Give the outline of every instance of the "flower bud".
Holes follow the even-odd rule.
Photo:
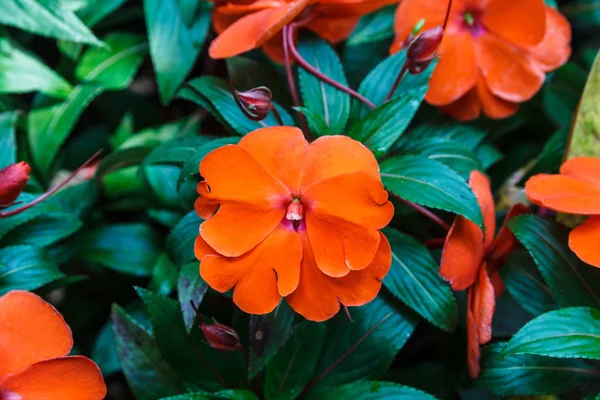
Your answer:
[[[24,188],[30,177],[31,167],[25,162],[21,162],[19,163],[10,165],[0,171],[0,207],[6,207],[11,205],[18,197]]]
[[[415,64],[420,62],[427,61],[431,62],[431,61],[440,45],[444,34],[444,29],[441,25],[437,27],[427,30],[415,37],[408,47],[407,52],[407,57],[410,62]]]
[[[238,334],[233,329],[229,327],[214,321],[214,324],[208,324],[202,323],[201,328],[208,343],[213,348],[222,351],[230,352],[238,350],[241,346]]]
[[[272,92],[266,87],[263,86],[255,88],[243,92],[235,91],[234,95],[238,98],[238,104],[247,115],[254,120],[259,121],[266,118],[271,109]]]

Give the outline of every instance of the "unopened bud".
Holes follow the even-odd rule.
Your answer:
[[[202,323],[201,328],[208,343],[213,348],[222,351],[230,352],[238,350],[241,346],[238,334],[231,328],[225,325],[216,322],[213,324],[208,324]]]
[[[0,207],[8,207],[17,199],[27,183],[30,177],[31,167],[25,162],[22,162],[10,165],[0,171]]]
[[[263,86],[255,88],[243,92],[235,91],[235,95],[239,100],[238,104],[242,107],[246,114],[250,116],[254,120],[259,121],[265,119],[268,115],[271,109],[272,92],[266,87]]]
[[[407,54],[408,59],[414,62],[424,61],[434,56],[441,43],[444,34],[444,30],[442,26],[437,26],[437,27],[427,30],[415,37],[408,47]]]

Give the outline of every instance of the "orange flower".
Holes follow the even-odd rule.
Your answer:
[[[204,219],[195,246],[196,257],[201,261],[200,272],[205,281],[218,292],[225,292],[234,288],[233,299],[239,308],[250,314],[265,314],[271,312],[284,296],[294,310],[309,320],[320,321],[329,319],[339,311],[341,303],[347,306],[359,306],[374,300],[391,265],[391,250],[388,241],[379,231],[391,221],[394,210],[380,179],[377,161],[369,150],[357,141],[344,136],[324,136],[309,144],[299,129],[292,127],[262,128],[248,134],[236,145],[228,145],[210,152],[200,164],[200,174],[206,179],[197,186],[200,196],[195,205],[196,212]]]
[[[282,28],[300,16],[302,20],[310,20],[305,27],[331,43],[336,43],[348,37],[358,22],[361,16],[369,13],[385,5],[394,4],[396,0],[235,0],[216,0],[213,15],[213,24],[216,31],[219,35],[212,43],[209,50],[210,57],[217,59],[232,57],[251,50],[261,47],[270,57],[279,62],[283,62],[283,39],[281,33]]]
[[[468,301],[467,305],[468,365],[470,375],[474,380],[479,373],[480,346],[491,340],[491,326],[495,305],[495,297],[503,291],[503,285],[497,272],[518,243],[511,232],[504,225],[494,239],[496,229],[495,208],[488,178],[478,171],[472,171],[469,183],[478,200],[484,219],[485,232],[477,225],[461,216],[457,216],[447,236],[443,250],[440,271],[443,278],[449,282],[454,291],[467,290]],[[505,222],[514,216],[528,212],[528,208],[518,203],[509,210]]]
[[[567,161],[560,167],[560,175],[553,175],[541,174],[534,176],[527,181],[525,188],[527,196],[534,204],[563,213],[591,216],[585,222],[573,230],[569,237],[569,247],[580,259],[589,264],[600,268],[600,254],[597,249],[600,236],[600,158],[578,157]]]
[[[0,399],[17,400],[59,399],[64,400],[100,400],[106,396],[106,388],[101,374],[95,363],[83,356],[67,356],[73,345],[72,335],[70,329],[56,309],[36,295],[25,291],[12,291],[0,298]]]
[[[510,116],[518,110],[519,104],[532,98],[544,83],[545,73],[553,70],[564,64],[570,56],[571,29],[568,21],[555,9],[545,5],[544,0],[454,0],[443,40],[441,44],[439,62],[431,78],[426,100],[459,120],[470,120],[478,117],[482,111],[490,118],[498,119]],[[403,0],[397,10],[395,20],[396,40],[391,49],[391,53],[399,51],[410,32],[420,20],[425,19],[424,29],[429,29],[443,24],[448,2],[437,0]]]

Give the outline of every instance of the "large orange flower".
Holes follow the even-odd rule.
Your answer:
[[[497,119],[512,115],[518,110],[519,104],[530,99],[541,87],[545,79],[545,73],[553,70],[564,64],[570,56],[571,29],[567,20],[555,9],[545,5],[544,0],[454,0],[445,34],[439,52],[439,62],[430,80],[430,88],[426,96],[427,101],[460,120],[469,120],[478,117],[482,111],[489,117]],[[399,51],[410,32],[419,21],[425,19],[425,30],[443,24],[448,2],[439,0],[403,0],[397,10],[395,22],[396,40],[391,49],[392,53]]]
[[[14,400],[33,400],[50,399],[73,400],[102,400],[106,394],[106,388],[101,374],[95,363],[83,356],[67,356],[73,345],[71,331],[60,314],[49,304],[36,295],[25,291],[12,291],[0,298],[0,399]]]
[[[600,241],[600,158],[578,157],[567,161],[560,167],[560,175],[541,174],[534,176],[527,181],[525,188],[528,198],[535,204],[563,213],[591,216],[585,222],[572,231],[569,237],[569,246],[576,255],[585,262],[596,267],[600,268],[600,253],[597,248]]]
[[[292,127],[262,128],[248,134],[236,145],[227,145],[207,154],[200,166],[200,174],[206,179],[197,186],[200,196],[195,205],[196,212],[204,219],[195,246],[196,257],[201,261],[200,272],[205,281],[217,291],[224,292],[234,289],[233,300],[243,311],[253,314],[270,313],[284,297],[294,310],[310,320],[321,321],[329,319],[339,311],[341,303],[347,306],[360,306],[370,301],[376,296],[391,265],[391,250],[388,241],[379,231],[391,221],[394,209],[381,182],[377,161],[369,150],[357,141],[344,136],[325,136],[309,144],[299,129]]]
[[[474,380],[479,374],[480,346],[491,340],[491,325],[495,307],[495,297],[501,293],[504,287],[497,272],[518,243],[509,229],[503,226],[495,238],[496,223],[495,216],[495,207],[488,177],[477,171],[472,171],[469,183],[478,200],[484,219],[485,232],[477,225],[461,216],[457,216],[447,236],[442,255],[440,273],[456,291],[467,290],[468,301],[467,305],[468,365],[470,375]],[[512,207],[506,217],[505,222],[514,216],[529,211],[525,206],[519,204]]]
[[[330,42],[335,43],[347,38],[354,28],[362,15],[367,14],[385,5],[394,3],[398,0],[216,0],[213,14],[213,24],[216,31],[219,35],[212,43],[209,50],[210,56],[215,59],[232,57],[256,48],[262,47],[270,57],[279,62],[283,62],[283,42],[281,31],[284,26],[299,17],[310,22],[304,26]]]

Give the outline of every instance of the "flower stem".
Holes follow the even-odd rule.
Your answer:
[[[408,63],[409,62],[405,61],[399,73],[390,90],[385,98],[384,102],[388,101],[393,95],[398,86],[406,73],[408,69]]]
[[[275,118],[278,122],[280,126],[284,126],[285,125],[282,119],[280,114],[274,105],[271,104],[271,105],[270,109],[273,114]]]
[[[393,197],[404,203],[415,210],[435,223],[447,232],[450,230],[450,226],[444,221],[439,217],[432,212],[425,208],[419,205],[406,200],[397,195],[390,193]]]
[[[285,68],[290,92],[296,108],[300,107],[300,103],[294,80],[291,66],[291,62],[287,40],[285,39],[290,28],[287,24],[283,28],[283,34],[284,38],[283,43],[285,64]],[[299,117],[300,123],[305,136],[308,141],[312,141],[312,136],[308,127],[308,125],[304,115],[300,110],[297,110]]]
[[[300,66],[322,81],[342,91],[347,93],[351,96],[360,101],[372,109],[376,108],[376,105],[362,95],[350,88],[334,80],[320,72],[311,65],[300,55],[295,46],[294,41],[294,31],[299,24],[297,23],[291,23],[288,30],[284,34],[284,46],[286,42],[293,55]]]

